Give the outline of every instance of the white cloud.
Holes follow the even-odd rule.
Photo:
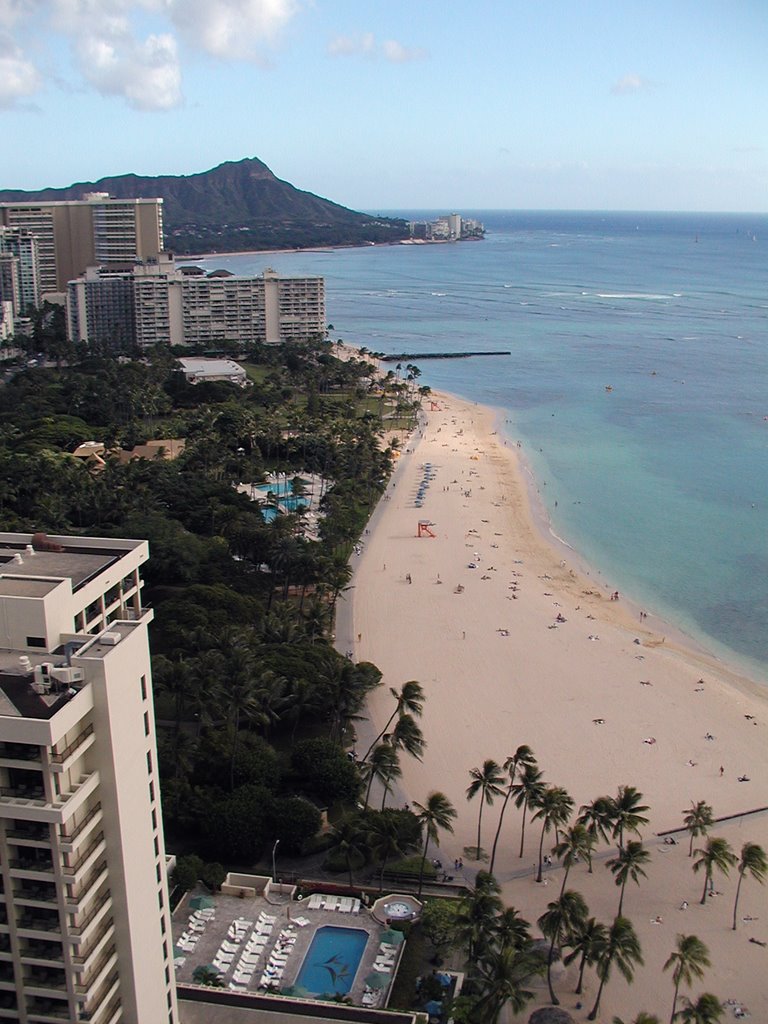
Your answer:
[[[423,59],[426,55],[425,51],[418,48],[407,47],[396,40],[385,40],[381,47],[383,57],[387,60],[394,63],[403,63]]]
[[[635,73],[630,73],[625,75],[611,86],[610,92],[614,95],[625,95],[647,90],[652,89],[654,86],[652,82]]]
[[[171,19],[182,36],[189,44],[223,60],[250,59],[260,61],[259,48],[263,43],[271,43],[299,10],[298,0],[166,0]]]
[[[77,60],[85,78],[102,94],[122,96],[130,106],[140,110],[166,110],[177,106],[181,100],[181,76],[175,38],[169,34],[150,35],[144,40],[138,40],[128,33],[122,33],[115,24],[110,33],[88,33],[76,45]]]
[[[4,34],[12,30],[19,40],[24,32],[40,41],[47,35],[62,38],[70,45],[73,63],[83,82],[104,95],[121,97],[133,108],[143,110],[168,110],[182,103],[182,70],[179,50],[180,40],[190,49],[202,51],[220,60],[250,60],[265,65],[260,47],[273,44],[280,31],[288,24],[307,0],[0,0],[0,105],[8,106],[39,89],[43,76],[25,56],[14,39]],[[54,83],[61,80],[53,68],[45,75]]]
[[[354,36],[342,35],[335,37],[328,43],[327,51],[330,56],[359,56],[380,57],[385,60],[394,63],[404,63],[415,60],[424,59],[427,55],[425,50],[409,47],[396,40],[391,39],[378,43],[373,33],[368,32]]]
[[[143,38],[136,32],[130,16],[137,11],[162,11],[169,0],[53,0],[52,20],[54,27],[70,38],[75,63],[84,80],[102,94],[122,97],[131,107],[141,110],[166,110],[178,106],[182,102],[181,73],[175,36],[167,32],[149,33]]]
[[[4,33],[0,33],[0,108],[10,108],[37,92],[41,85],[41,78],[37,70],[18,48],[12,38]]]

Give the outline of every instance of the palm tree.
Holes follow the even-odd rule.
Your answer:
[[[713,808],[703,800],[692,804],[689,810],[682,812],[685,826],[690,835],[689,853],[688,857],[692,856],[694,839],[706,834],[714,822]]]
[[[479,793],[480,799],[477,836],[476,859],[481,860],[481,826],[483,809],[485,804],[492,805],[494,798],[503,794],[501,784],[504,780],[500,767],[493,759],[487,759],[480,768],[474,768],[469,771],[472,781],[466,791],[466,797],[469,802]]]
[[[563,832],[559,842],[555,844],[552,852],[560,859],[565,870],[561,887],[560,896],[563,894],[571,867],[582,857],[589,859],[594,842],[594,839],[583,824],[576,823]]]
[[[595,1003],[588,1017],[589,1020],[596,1020],[603,989],[609,979],[614,964],[628,983],[633,980],[635,965],[644,963],[638,938],[630,921],[624,917],[617,917],[604,937],[598,944],[595,961],[596,969],[600,982]]]
[[[428,795],[425,806],[414,801],[413,806],[420,822],[425,828],[425,836],[420,868],[418,895],[420,899],[422,893],[424,868],[430,840],[439,846],[439,831],[443,830],[453,834],[452,822],[457,816],[457,812],[446,796],[440,792],[433,792]]]
[[[534,976],[544,972],[544,964],[540,957],[536,955],[529,944],[521,949],[511,946],[491,949],[486,957],[479,963],[476,982],[479,994],[472,1011],[473,1024],[497,1024],[501,1011],[506,1004],[515,1013],[521,1013],[534,994],[523,986]]]
[[[683,997],[685,1005],[683,1009],[676,1014],[675,1019],[687,1024],[718,1024],[722,1019],[725,1008],[718,998],[710,993],[704,993],[694,1002],[687,997]]]
[[[384,740],[391,745],[393,749],[402,749],[420,762],[423,758],[423,753],[426,746],[422,731],[411,714],[403,714],[398,719],[391,733],[384,735]]]
[[[383,890],[384,873],[387,861],[402,855],[396,821],[390,815],[376,814],[369,823],[366,829],[367,846],[372,857],[380,866],[379,877],[379,889]]]
[[[561,932],[567,935],[582,922],[586,921],[588,916],[588,907],[582,895],[572,890],[567,890],[558,899],[549,903],[546,912],[539,918],[537,922],[543,934],[550,939],[550,945],[547,962],[547,982],[551,1001],[553,1005],[559,1005],[559,1001],[553,989],[551,977],[551,967],[554,955],[554,950],[560,936]]]
[[[463,897],[457,909],[455,921],[455,935],[457,942],[467,946],[467,959],[470,965],[476,965],[488,951],[495,934],[495,926],[503,906],[500,896],[500,887],[493,876],[482,870],[477,873],[474,888]]]
[[[596,962],[599,952],[602,948],[607,936],[607,926],[597,921],[593,916],[582,921],[576,922],[566,940],[566,945],[572,950],[564,958],[564,963],[569,966],[576,958],[580,958],[578,982],[574,994],[582,994],[585,967]]]
[[[523,809],[519,857],[523,858],[526,814],[528,806],[535,803],[539,798],[544,789],[543,774],[536,763],[532,763],[525,766],[517,782],[512,787],[515,794],[515,806]]]
[[[519,911],[513,907],[505,907],[493,922],[493,942],[500,947],[510,946],[520,949],[530,944],[530,923],[522,917]]]
[[[615,884],[620,887],[620,899],[617,916],[622,915],[624,893],[627,882],[630,878],[638,885],[640,876],[647,877],[643,865],[648,863],[650,859],[650,853],[644,849],[642,843],[631,839],[619,852],[618,856],[607,861],[607,865],[614,876]]]
[[[577,823],[585,826],[592,837],[596,846],[598,841],[607,842],[612,833],[615,817],[615,802],[612,796],[599,796],[589,803],[580,806]],[[589,873],[592,873],[592,861],[590,853],[589,862]]]
[[[762,847],[757,844],[747,842],[742,846],[741,855],[738,865],[738,875],[739,875],[733,911],[733,931],[737,926],[737,911],[741,885],[745,874],[749,874],[755,880],[763,884],[768,870],[768,859]]]
[[[396,703],[395,708],[381,732],[375,737],[363,759],[367,759],[372,750],[388,731],[396,717],[406,714],[421,718],[425,696],[422,686],[418,681],[413,680],[403,683],[399,691],[390,686],[390,692]]]
[[[549,786],[541,790],[535,805],[536,809],[532,820],[542,820],[542,828],[539,847],[537,881],[542,882],[543,848],[544,836],[554,827],[555,831],[566,824],[574,805],[574,801],[563,787],[555,786]]]
[[[350,889],[353,885],[352,869],[355,861],[365,857],[368,850],[365,833],[359,818],[355,817],[348,817],[340,820],[330,831],[330,840],[329,847],[337,851],[344,857],[348,871]]]
[[[642,795],[635,787],[623,785],[618,788],[617,796],[614,800],[614,810],[615,818],[613,826],[613,837],[618,840],[619,849],[623,846],[625,833],[630,831],[640,836],[639,826],[648,824],[648,818],[644,816],[644,812],[650,809],[641,803]]]
[[[521,765],[525,766],[536,764],[532,749],[526,745],[520,745],[512,756],[507,757],[502,768],[508,773],[509,781],[500,812],[490,860],[489,871],[493,873],[497,848],[505,812],[509,801],[513,793],[517,769]]]
[[[713,887],[713,874],[715,869],[721,871],[726,877],[729,873],[730,868],[737,863],[737,859],[728,842],[722,837],[708,837],[705,847],[694,851],[699,856],[693,865],[694,874],[704,868],[705,875],[704,888],[700,902],[703,906],[706,901],[707,889]]]
[[[378,780],[384,787],[385,795],[388,790],[390,782],[395,778],[402,774],[399,764],[397,751],[387,744],[381,742],[373,751],[367,763],[361,766],[361,773],[367,781],[367,786],[364,807],[368,807],[373,780]]]
[[[672,969],[672,978],[675,985],[670,1024],[674,1021],[679,990],[681,983],[690,986],[694,978],[699,980],[703,977],[705,968],[711,966],[708,947],[696,936],[679,934],[675,950],[671,953],[664,965],[663,970]]]

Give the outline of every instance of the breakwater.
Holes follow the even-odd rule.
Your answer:
[[[495,350],[481,351],[470,351],[434,352],[421,352],[386,354],[378,358],[385,362],[400,362],[404,360],[447,359],[458,359],[479,356],[507,356],[511,355],[511,350]]]

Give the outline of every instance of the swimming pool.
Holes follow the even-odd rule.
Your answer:
[[[295,985],[300,986],[313,994],[335,993],[346,994],[351,988],[369,936],[365,930],[332,926],[323,926],[317,930],[302,963]]]

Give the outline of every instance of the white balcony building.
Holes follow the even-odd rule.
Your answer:
[[[139,568],[149,555],[146,541],[34,536],[0,533],[0,1019],[29,1024],[88,1021],[92,1024],[178,1024],[157,763],[147,627],[153,612],[142,607]]]

